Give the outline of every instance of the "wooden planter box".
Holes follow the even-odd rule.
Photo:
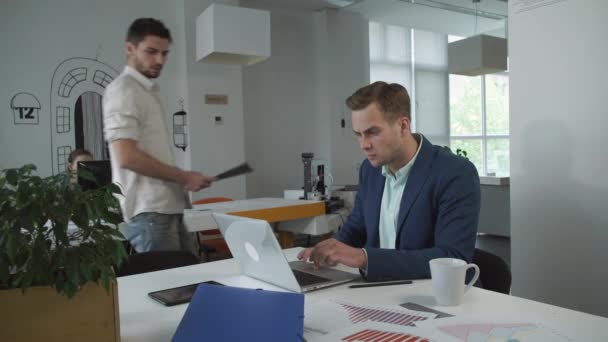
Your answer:
[[[87,284],[71,299],[59,294],[52,287],[34,287],[26,289],[24,294],[21,289],[0,290],[0,341],[88,341],[95,342],[100,341],[115,342],[120,341],[118,300],[115,281],[113,282],[108,293],[105,288],[94,283]]]

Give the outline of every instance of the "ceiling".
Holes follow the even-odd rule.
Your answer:
[[[248,0],[257,4],[270,6],[276,8],[284,8],[316,11],[331,8],[347,8],[363,4],[373,7],[382,6],[382,2],[375,0]],[[449,11],[455,11],[464,10],[474,14],[476,6],[472,0],[390,0],[396,3],[401,2],[423,6],[432,7]],[[486,14],[506,17],[508,12],[507,0],[480,0],[477,6],[480,15]]]
[[[365,0],[247,0],[258,5],[279,8],[301,10],[318,11],[330,8],[344,8]]]
[[[375,21],[425,30],[462,36],[470,36],[482,32],[502,37],[506,37],[506,20],[508,13],[508,5],[507,0],[482,0],[476,4],[471,0],[241,0],[241,3],[249,3],[261,7],[309,11],[319,11],[327,9],[337,9],[359,13],[371,21]]]
[[[508,13],[508,5],[506,0],[482,0],[475,4],[472,0],[397,0],[408,3],[413,3],[417,5],[430,7],[474,15],[476,10],[478,15],[490,18],[503,19],[507,17]]]

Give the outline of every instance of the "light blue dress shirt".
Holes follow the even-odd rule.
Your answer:
[[[379,225],[380,248],[389,249],[395,249],[395,245],[397,233],[397,229],[400,207],[403,194],[408,178],[411,169],[414,164],[422,145],[422,136],[418,134],[414,134],[414,138],[419,142],[417,151],[411,160],[393,175],[386,164],[382,168],[382,173],[385,178],[385,184],[382,198]]]

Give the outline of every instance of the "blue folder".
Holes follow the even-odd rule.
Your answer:
[[[304,294],[249,289],[219,285],[200,284],[197,289],[173,337],[173,342],[218,341],[303,341],[304,301]]]

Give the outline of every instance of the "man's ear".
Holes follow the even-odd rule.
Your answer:
[[[128,56],[129,55],[133,55],[135,53],[136,47],[134,44],[128,41],[126,42],[125,43],[125,50]]]
[[[411,123],[410,119],[404,116],[399,118],[399,122],[401,127],[401,132],[404,133],[411,133]]]

